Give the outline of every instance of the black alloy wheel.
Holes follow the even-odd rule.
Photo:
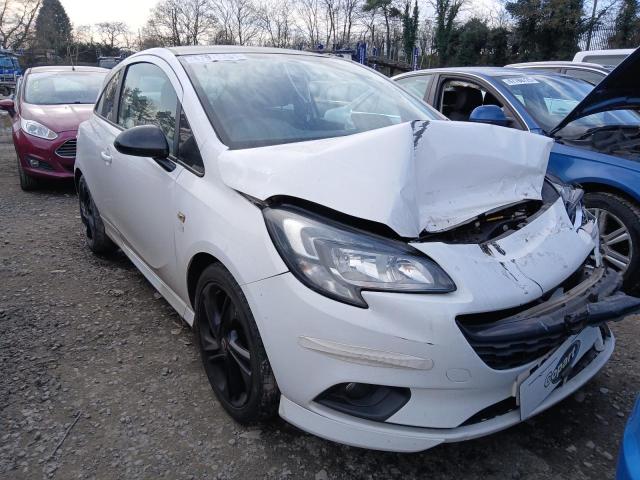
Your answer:
[[[98,210],[93,200],[84,176],[79,178],[78,187],[78,194],[81,220],[85,227],[85,233],[87,244],[92,251],[97,254],[103,254],[113,252],[117,247],[106,234],[103,223]]]
[[[201,277],[197,287],[195,328],[204,368],[212,388],[218,399],[230,415],[241,423],[249,423],[270,418],[276,413],[279,397],[279,393],[258,331],[243,293],[228,271],[217,263],[207,268]]]

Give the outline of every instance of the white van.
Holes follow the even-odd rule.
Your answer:
[[[575,54],[572,62],[583,62],[594,63],[610,67],[614,67],[621,63],[624,59],[634,51],[634,49],[610,49],[608,50],[601,50],[581,51]]]

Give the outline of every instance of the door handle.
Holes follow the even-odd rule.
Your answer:
[[[101,157],[104,162],[108,165],[110,165],[112,161],[112,157],[108,151],[102,151],[100,154]]]

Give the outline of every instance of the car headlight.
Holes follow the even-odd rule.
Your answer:
[[[21,129],[26,133],[33,136],[49,140],[54,140],[59,136],[54,132],[45,126],[35,121],[31,120],[26,120],[23,118],[21,118]]]
[[[325,296],[360,307],[369,307],[360,294],[364,290],[416,293],[447,293],[456,290],[455,284],[442,268],[422,253],[403,242],[392,240],[352,228],[294,207],[268,208],[262,210],[269,233],[278,251],[292,273],[304,284]]]
[[[584,191],[581,189],[565,183],[555,178],[549,178],[550,182],[563,200],[569,217],[572,223],[574,223],[576,218],[576,213],[578,209],[582,210],[582,200],[584,196]]]

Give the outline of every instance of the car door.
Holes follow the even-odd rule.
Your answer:
[[[116,123],[118,92],[122,75],[122,71],[116,71],[106,84],[96,104],[93,115],[87,123],[80,128],[87,130],[87,135],[79,135],[78,154],[84,159],[82,167],[91,192],[101,216],[109,231],[114,230],[113,210],[114,192],[111,187],[110,177],[112,170],[113,141],[115,137],[121,130]]]
[[[171,280],[175,271],[175,252],[174,235],[177,222],[174,201],[176,180],[185,168],[176,161],[177,131],[177,120],[182,91],[180,84],[171,68],[161,60],[142,57],[138,62],[127,65],[120,90],[117,123],[120,129],[125,130],[136,126],[153,124],[160,127],[167,138],[171,153],[168,161],[160,163],[151,158],[126,155],[112,149],[110,187],[115,196],[113,200],[113,221],[121,237],[123,245],[128,248],[172,288]]]

